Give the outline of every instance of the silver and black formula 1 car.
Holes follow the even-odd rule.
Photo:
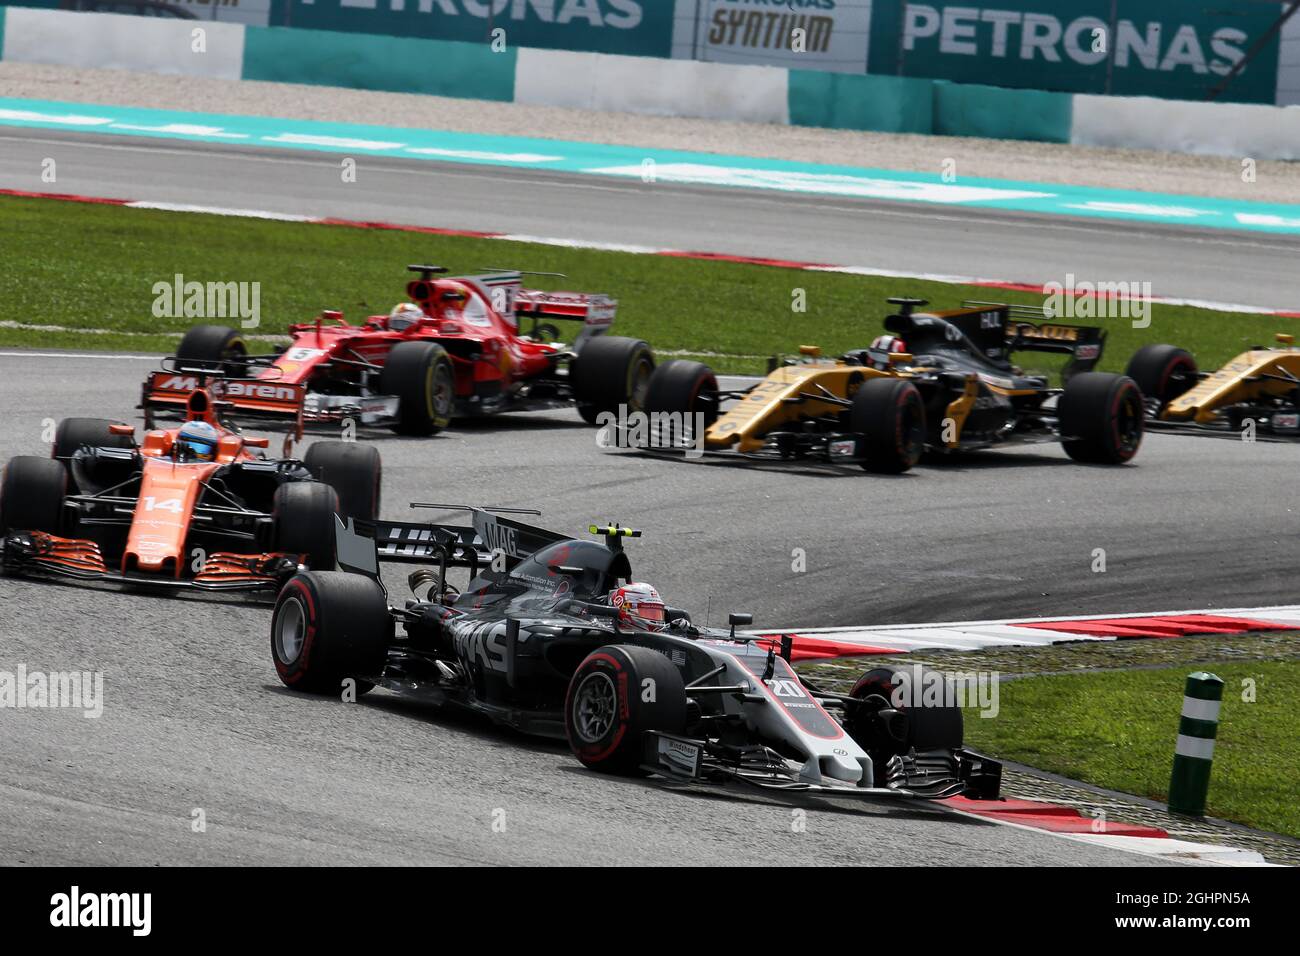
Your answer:
[[[960,708],[900,700],[894,671],[869,670],[848,695],[824,692],[790,667],[790,642],[736,634],[736,627],[752,623],[748,614],[731,614],[727,630],[697,626],[684,611],[666,608],[662,630],[628,625],[606,596],[633,574],[621,540],[640,533],[614,525],[589,529],[604,541],[573,539],[505,517],[504,509],[430,505],[471,511],[472,526],[357,520],[337,527],[338,572],[302,571],[287,583],[279,596],[271,628],[271,650],[277,672],[286,686],[312,693],[365,692],[377,685],[407,696],[467,709],[531,734],[567,738],[574,754],[590,769],[623,773],[651,773],[679,782],[739,782],[784,792],[825,797],[995,798],[1000,785],[1000,765],[963,748]],[[424,564],[409,577],[417,598],[393,607],[379,575],[380,560]],[[469,568],[471,580],[462,594],[448,582],[449,568]]]

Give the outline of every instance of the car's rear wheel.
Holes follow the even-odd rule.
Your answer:
[[[589,654],[571,677],[565,704],[565,730],[572,751],[585,766],[598,771],[630,775],[640,774],[643,760],[644,732],[653,730],[678,734],[686,730],[687,700],[681,673],[666,656],[648,648],[628,645],[606,645]]]
[[[0,535],[16,530],[44,532],[57,535],[63,531],[64,503],[68,489],[68,476],[63,464],[54,459],[32,456],[17,456],[9,461],[0,484]]]
[[[331,486],[338,495],[339,513],[344,516],[372,520],[378,517],[380,506],[382,469],[380,453],[375,447],[354,442],[330,441],[318,441],[311,445],[304,456],[303,463],[317,480]]]
[[[849,429],[859,435],[857,450],[866,471],[897,474],[910,470],[920,459],[925,449],[926,429],[924,405],[919,390],[910,381],[889,377],[873,377],[863,382],[853,397],[849,413]]]
[[[569,370],[570,383],[580,416],[590,424],[595,424],[602,413],[617,414],[620,406],[624,406],[631,412],[644,411],[647,386],[655,369],[653,353],[648,344],[641,340],[625,337],[598,335],[585,342],[576,358],[572,360]]]
[[[177,349],[175,357],[182,365],[218,371],[224,371],[228,374],[239,376],[246,374],[247,368],[244,361],[249,354],[243,336],[231,327],[204,324],[194,326],[185,333]]]
[[[904,755],[914,749],[918,752],[960,748],[963,743],[964,728],[962,710],[950,700],[935,701],[918,682],[916,671],[904,673],[888,668],[874,668],[864,673],[851,690],[850,697],[857,703],[847,708],[844,726],[849,736],[871,756],[876,769],[878,784],[884,767],[890,757]],[[929,679],[920,675],[923,682]]]
[[[665,414],[675,416],[666,420],[667,433],[660,436],[667,441],[694,440],[697,425],[702,424],[705,430],[713,425],[719,416],[718,382],[714,371],[704,363],[688,360],[675,359],[666,361],[656,368],[648,384],[645,399],[645,411],[652,416]]]
[[[374,687],[370,680],[381,674],[393,635],[393,622],[382,587],[371,578],[353,573],[333,571],[313,571],[296,574],[280,592],[272,620],[271,649],[277,672],[284,685],[307,693],[339,695],[346,680],[354,681],[357,696]]]
[[[1141,444],[1144,418],[1143,397],[1139,388],[1131,378],[1109,373],[1090,372],[1079,374],[1070,379],[1058,400],[1057,415],[1064,449],[1071,458],[1082,463],[1105,464],[1121,464],[1133,458]]]
[[[275,492],[273,504],[273,534],[276,550],[295,555],[304,555],[308,566],[315,570],[332,570],[335,566],[334,516],[338,509],[338,496],[333,488],[321,482],[303,481],[283,484]]]
[[[453,366],[445,348],[433,342],[412,341],[398,343],[390,349],[380,375],[380,391],[399,398],[398,420],[392,427],[401,434],[427,436],[435,434],[447,426],[452,418],[455,399],[455,379]]]
[[[1130,359],[1125,374],[1134,381],[1144,397],[1156,399],[1162,409],[1170,402],[1192,388],[1198,380],[1198,370],[1194,357],[1186,350],[1169,344],[1149,344],[1138,349]]]
[[[56,429],[52,452],[52,458],[67,460],[82,446],[128,449],[135,447],[134,436],[114,434],[111,430],[112,425],[119,424],[106,419],[77,417],[62,419]]]

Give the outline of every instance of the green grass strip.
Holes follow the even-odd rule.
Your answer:
[[[975,711],[967,711],[966,738],[969,745],[994,755],[1099,786],[1162,801],[1166,800],[1188,666],[1147,670],[1113,671],[1021,678],[1001,684],[998,716],[981,719]],[[1209,791],[1207,814],[1300,838],[1300,808],[1295,798],[1300,784],[1300,743],[1294,705],[1300,697],[1300,662],[1255,662],[1206,666],[1226,682]]]
[[[281,334],[290,322],[310,320],[323,309],[340,309],[352,320],[389,309],[402,298],[408,262],[433,262],[462,274],[497,266],[567,274],[567,279],[536,279],[538,286],[610,293],[619,299],[618,333],[646,338],[658,350],[713,354],[707,361],[719,371],[755,373],[763,369],[762,355],[794,353],[800,344],[816,344],[832,355],[867,344],[881,329],[888,295],[909,295],[928,299],[936,308],[957,306],[965,298],[1041,304],[1042,296],[940,282],[801,271],[772,267],[509,242],[0,196],[0,346],[149,351],[168,351],[194,319],[153,317],[154,285],[181,273],[189,281],[260,282],[262,323],[256,334]],[[1191,349],[1203,367],[1213,367],[1250,345],[1271,342],[1273,333],[1294,328],[1295,320],[1156,304],[1149,329],[1133,329],[1129,319],[1077,321],[1105,326],[1110,334],[1102,368],[1121,371],[1134,349],[1163,340]],[[1047,371],[1060,366],[1055,358],[1025,354],[1022,360],[1029,371]],[[15,328],[15,324],[65,327],[73,331],[55,332]]]

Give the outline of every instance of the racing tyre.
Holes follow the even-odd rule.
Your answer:
[[[679,424],[672,424],[668,435],[661,436],[668,443],[680,440],[694,440],[693,430],[700,414],[705,430],[715,423],[719,415],[718,385],[715,373],[706,365],[695,361],[672,359],[657,367],[649,380],[645,398],[645,411],[650,415],[667,413],[682,416],[681,423],[690,422],[689,430],[683,431]]]
[[[57,426],[53,446],[52,457],[67,461],[81,446],[129,449],[136,447],[133,435],[114,435],[110,430],[111,425],[118,424],[105,419],[72,417],[61,420]]]
[[[905,755],[914,749],[918,752],[960,748],[963,743],[964,728],[961,708],[946,702],[936,705],[923,703],[922,690],[911,677],[888,668],[876,668],[866,672],[856,683],[850,693],[851,698],[863,702],[849,708],[844,723],[845,730],[872,758],[878,773],[891,756]],[[896,707],[893,697],[896,688],[907,691]]]
[[[400,434],[427,436],[435,434],[447,426],[451,420],[455,398],[455,377],[450,358],[443,347],[433,342],[410,341],[397,343],[389,352],[380,375],[380,389],[383,394],[399,398],[398,421],[391,427]]]
[[[630,412],[644,411],[647,386],[655,369],[655,361],[650,347],[643,341],[626,337],[599,335],[586,341],[577,357],[572,360],[569,370],[570,382],[579,413],[588,424],[595,424],[601,412],[617,414],[620,406],[626,406]]]
[[[899,474],[910,470],[919,460],[925,449],[926,430],[924,405],[919,391],[910,381],[890,377],[873,377],[862,383],[853,397],[849,413],[850,431],[860,434],[858,452],[864,469],[871,472]]]
[[[275,491],[273,507],[273,521],[275,549],[286,553],[306,555],[306,565],[315,570],[332,570],[335,566],[334,516],[338,508],[338,496],[333,488],[321,482],[303,481],[283,484]]]
[[[1088,372],[1079,374],[1070,379],[1058,401],[1057,412],[1062,439],[1065,452],[1075,461],[1098,464],[1119,464],[1129,461],[1136,453],[1142,440],[1144,413],[1142,394],[1137,385],[1131,378],[1110,373]]]
[[[681,734],[687,722],[687,699],[681,674],[666,656],[648,648],[628,645],[606,645],[589,654],[571,677],[565,703],[566,735],[574,755],[591,770],[628,775],[643,775],[643,733],[652,730]]]
[[[363,575],[337,571],[311,571],[298,574],[288,581],[278,596],[271,627],[271,651],[277,672],[284,685],[306,693],[340,695],[345,680],[353,679],[357,696],[370,690],[374,685],[363,678],[373,678],[382,672],[393,635],[393,624],[383,589],[376,581]]]
[[[57,535],[61,532],[63,524],[63,506],[68,487],[68,475],[63,465],[55,459],[32,456],[18,456],[10,460],[0,481],[0,533],[6,534],[12,530],[39,531]]]
[[[224,372],[236,376],[246,375],[247,367],[243,361],[248,355],[247,346],[241,334],[233,328],[215,325],[196,325],[186,332],[177,349],[175,358],[187,365]]]
[[[382,473],[380,453],[373,446],[341,441],[317,441],[307,451],[302,462],[317,480],[332,487],[338,495],[339,512],[342,516],[373,520],[379,516]]]
[[[1150,344],[1142,347],[1133,355],[1127,366],[1125,374],[1134,381],[1144,397],[1157,399],[1162,409],[1170,402],[1192,388],[1198,380],[1198,369],[1194,358],[1188,350],[1165,344]]]

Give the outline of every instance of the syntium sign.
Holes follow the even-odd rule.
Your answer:
[[[707,61],[780,66],[789,68],[861,73],[866,71],[873,0],[679,0],[677,11],[678,23],[692,23],[695,57]]]

